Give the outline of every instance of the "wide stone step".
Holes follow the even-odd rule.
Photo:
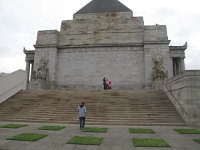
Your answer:
[[[12,97],[8,100],[0,104],[0,120],[39,122],[68,123],[77,123],[78,119],[76,109],[80,102],[84,100],[86,104],[88,113],[87,120],[87,124],[100,124],[113,125],[119,124],[123,125],[142,124],[175,124],[184,123],[182,119],[175,109],[173,105],[169,100],[164,92],[158,92],[145,90],[143,91],[135,91],[119,90],[105,91],[101,90],[97,91],[93,91],[57,90],[47,90],[35,91],[29,90],[27,91],[22,91]]]
[[[113,114],[118,113],[143,113],[141,112],[146,113],[173,113],[177,112],[176,109],[162,110],[164,109],[141,109],[119,110],[115,109],[117,110],[107,109],[97,109],[93,110],[89,110],[86,112],[91,113],[115,113]],[[76,113],[76,112],[75,108],[74,110],[60,109],[51,109],[47,110],[39,109],[33,108],[35,109],[27,109],[23,108],[25,109],[15,108],[17,109],[13,109],[1,110],[0,113],[4,113],[15,112],[18,110],[19,112],[30,113],[59,113],[57,114],[61,113],[70,114]]]
[[[140,115],[141,116],[137,115],[109,115],[111,116],[106,115],[98,116],[93,116],[91,115],[86,117],[89,119],[97,119],[101,118],[108,119],[110,118],[115,119],[125,119],[123,120],[132,119],[142,118],[145,119],[152,119],[150,118],[155,119],[155,118],[158,119],[160,118],[165,119],[172,119],[177,118],[183,120],[179,117],[181,116],[176,115],[172,116],[168,115],[142,115],[144,116]],[[9,117],[14,118],[58,118],[56,119],[61,118],[77,118],[77,117],[76,113],[75,115],[40,115],[42,114],[34,115],[25,115],[21,114],[23,115],[19,115],[7,116],[8,117],[1,116],[1,119],[0,120],[4,118],[11,118]]]
[[[95,122],[93,121],[86,120],[86,126],[89,125],[135,125],[133,126],[138,125],[146,126],[144,125],[150,126],[148,125],[161,126],[185,126],[185,123],[181,122],[161,122],[156,120],[150,121],[152,122],[148,121],[143,121],[145,120],[140,121],[136,120],[131,122],[129,121],[123,122],[125,121],[121,122],[117,120],[113,121],[114,120],[110,121],[102,121],[100,120]],[[42,120],[28,120],[30,122],[50,123],[56,123],[73,124],[78,124],[78,120],[71,121],[61,120],[54,120],[44,119]],[[19,121],[23,122],[28,121],[25,119],[13,119],[9,121]]]
[[[98,116],[124,116],[131,115],[129,116],[134,115],[158,115],[156,116],[166,115],[171,116],[176,115],[180,116],[176,111],[172,111],[168,112],[160,111],[153,112],[149,111],[134,111],[118,112],[107,112],[103,111],[105,112],[88,112],[88,114]],[[51,115],[55,116],[64,115],[73,115],[78,113],[76,112],[58,112],[60,113],[56,112],[45,112],[41,111],[40,113],[40,111],[36,112],[38,111],[32,112],[27,112],[23,111],[25,112],[19,112],[20,114],[31,115]],[[12,112],[3,112],[5,113],[0,113],[0,116],[2,116],[10,114]],[[16,113],[18,112],[14,112],[12,113]]]
[[[172,119],[168,120],[170,119],[156,118],[152,119],[151,117],[151,119],[145,118],[146,119],[142,118],[125,119],[108,119],[110,120],[106,119],[106,120],[102,118],[103,119],[93,119],[87,118],[86,121],[89,122],[104,122],[106,124],[110,124],[108,123],[114,122],[123,124],[124,122],[124,124],[129,123],[145,123],[143,122],[148,123],[146,122],[152,123],[156,123],[154,122],[161,123],[175,123],[174,121],[176,120],[176,123],[182,123],[184,122],[180,120],[174,119]],[[16,118],[8,118],[8,120],[18,121],[17,120],[23,121],[25,120],[34,122],[39,121],[45,121],[46,119],[47,123],[49,121],[55,121],[53,122],[61,121],[65,121],[78,122],[78,119],[74,118],[69,119],[65,118],[42,118],[40,119],[32,117],[26,118],[28,117],[20,118],[14,117]]]

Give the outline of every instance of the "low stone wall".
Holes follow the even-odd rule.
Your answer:
[[[188,70],[172,78],[167,80],[165,85],[164,89],[170,99],[174,104],[177,109],[180,113],[188,126],[193,126],[200,127],[200,70]]]
[[[19,91],[23,89],[26,89],[26,82],[27,72],[26,72],[22,70],[17,70],[19,71],[16,71],[12,73],[0,78],[0,103],[1,103],[18,92]]]

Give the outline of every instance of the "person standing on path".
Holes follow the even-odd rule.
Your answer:
[[[79,115],[80,131],[81,130],[85,127],[86,110],[86,107],[84,106],[84,102],[82,102],[81,105],[80,104],[77,108],[77,111]]]

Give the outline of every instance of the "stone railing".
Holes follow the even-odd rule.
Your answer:
[[[23,89],[26,89],[26,85],[27,79],[26,81],[27,75],[27,73],[26,72],[22,70],[17,70],[19,71],[16,71],[0,78],[0,103],[1,103],[18,92],[19,91]]]
[[[183,73],[176,76],[167,80],[165,84],[164,89],[167,94],[169,98],[175,106],[188,126],[193,126],[200,127],[200,70],[188,70],[184,72]]]

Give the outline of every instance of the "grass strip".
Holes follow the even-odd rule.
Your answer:
[[[68,144],[84,145],[100,145],[102,143],[103,139],[102,137],[96,137],[82,136],[74,136],[74,137],[70,139],[67,143]]]
[[[170,147],[170,145],[163,140],[162,139],[154,138],[133,138],[132,140],[133,144],[137,147]]]
[[[174,129],[175,131],[181,134],[200,134],[200,131],[195,129]]]
[[[155,133],[152,129],[146,128],[129,128],[129,133],[140,133],[153,134]]]
[[[7,138],[7,140],[22,141],[37,141],[47,136],[48,135],[41,134],[27,133],[21,133],[23,134],[19,134],[9,138]]]
[[[40,127],[39,130],[45,130],[58,131],[63,129],[64,128],[66,127],[64,126],[42,126],[44,127]]]
[[[200,139],[194,139],[194,141],[200,144]]]
[[[81,131],[86,132],[102,133],[106,133],[107,132],[107,128],[95,128],[97,127],[93,128],[92,128],[89,127],[85,128]]]
[[[28,125],[16,124],[6,124],[8,125],[4,125],[0,126],[0,128],[11,128],[15,129],[27,126]]]

